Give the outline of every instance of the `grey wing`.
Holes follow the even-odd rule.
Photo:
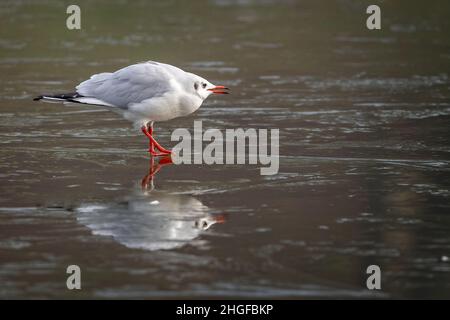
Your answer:
[[[172,80],[177,70],[184,73],[182,70],[171,66],[154,62],[147,62],[129,66],[112,73],[102,73],[94,75],[90,79],[83,82],[76,87],[78,93],[84,97],[79,99],[95,99],[105,103],[104,105],[110,105],[126,109],[130,104],[139,103],[149,98],[161,96],[173,90]]]

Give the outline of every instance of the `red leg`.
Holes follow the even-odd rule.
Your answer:
[[[171,154],[171,151],[164,148],[154,139],[152,135],[153,131],[152,127],[150,130],[146,127],[148,126],[142,126],[141,131],[149,138],[150,148],[149,152],[153,155],[151,156],[159,156],[164,155]],[[154,150],[154,147],[160,151],[160,153],[156,153]]]
[[[170,154],[172,153],[171,151],[166,149],[163,147],[154,139],[152,135],[150,135],[149,138],[157,149],[163,154],[168,155],[166,154]]]
[[[149,151],[152,155],[156,152],[154,150],[154,145],[152,141],[150,139],[149,141]],[[147,131],[151,136],[153,133],[153,126],[151,125],[147,125]]]
[[[164,148],[153,138],[153,123],[150,123],[150,127],[148,131],[151,136],[151,138],[150,140],[154,147],[155,145],[156,147],[161,153],[166,154],[170,154],[171,152],[171,151]]]

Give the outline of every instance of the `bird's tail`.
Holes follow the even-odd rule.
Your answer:
[[[50,102],[53,101],[61,101],[78,102],[73,100],[81,97],[83,97],[82,96],[75,92],[72,93],[57,94],[51,95],[52,94],[46,95],[41,95],[32,99],[35,101],[39,101],[41,100]]]
[[[75,92],[72,93],[58,94],[41,95],[33,99],[34,101],[57,102],[68,102],[85,104],[106,107],[117,107],[102,100],[92,97],[86,97]]]

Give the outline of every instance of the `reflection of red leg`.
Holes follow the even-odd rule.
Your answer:
[[[154,139],[152,135],[153,133],[153,128],[150,127],[150,129],[146,126],[142,126],[141,129],[144,134],[149,138],[149,145],[150,147],[149,152],[150,152],[152,156],[159,156],[166,155],[171,153],[171,151],[164,148]],[[160,152],[161,153],[156,153],[154,149],[155,146]]]
[[[163,166],[168,165],[173,163],[170,155],[164,155],[164,157],[160,159],[160,160],[155,166],[155,162],[154,157],[151,157],[150,160],[149,167],[149,171],[147,175],[143,178],[141,182],[141,186],[143,190],[147,190],[152,181],[154,177],[159,171]]]
[[[158,171],[159,171],[161,167],[158,163],[155,167],[155,162],[154,157],[151,157],[150,159],[149,166],[149,170],[147,175],[145,175],[141,181],[141,186],[143,190],[147,190],[149,188],[149,184],[152,188],[152,182],[153,178]]]

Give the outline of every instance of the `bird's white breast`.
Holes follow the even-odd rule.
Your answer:
[[[190,94],[181,93],[176,91],[171,91],[159,97],[154,97],[144,100],[139,103],[134,103],[130,104],[127,111],[125,111],[125,117],[129,120],[136,122],[161,121],[167,121],[179,117],[189,115],[198,109],[201,105],[203,101],[200,98]]]

